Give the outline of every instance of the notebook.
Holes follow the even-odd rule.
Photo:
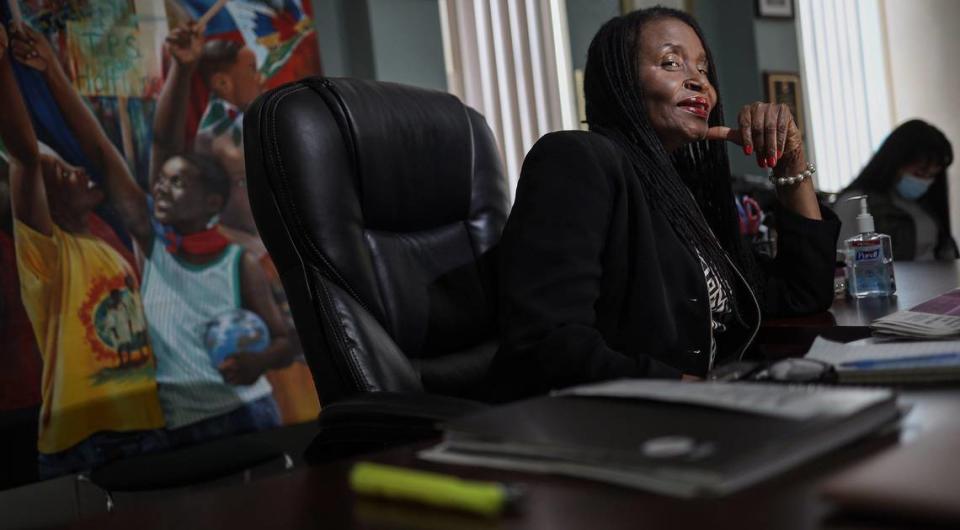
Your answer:
[[[960,340],[946,341],[879,341],[873,338],[846,344],[830,341],[818,336],[815,340],[805,358],[832,364],[837,371],[838,381],[846,383],[923,383],[953,381],[960,381]]]
[[[541,397],[494,408],[446,423],[442,443],[419,454],[421,458],[432,461],[572,476],[602,481],[678,497],[717,496],[734,492],[891,424],[898,416],[895,393],[887,389],[806,387],[751,383],[685,383],[669,381],[627,380],[576,388],[559,395]],[[687,403],[682,396],[687,392],[693,397]]]

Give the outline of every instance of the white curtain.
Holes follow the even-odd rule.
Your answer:
[[[797,7],[802,73],[808,109],[808,148],[818,168],[818,187],[824,191],[837,192],[852,181],[892,129],[892,103],[888,89],[888,72],[879,0],[797,0]]]
[[[443,32],[448,90],[484,115],[496,138],[509,176],[512,197],[524,155],[539,137],[550,131],[577,128],[575,100],[565,5],[564,0],[439,0]]]

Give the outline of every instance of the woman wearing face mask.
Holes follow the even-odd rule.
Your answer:
[[[859,212],[859,202],[845,199],[864,194],[868,195],[869,209],[874,218],[877,232],[891,235],[895,260],[957,259],[958,253],[957,246],[950,232],[946,171],[953,159],[951,144],[939,129],[921,120],[911,120],[902,124],[893,131],[854,181],[838,197],[835,210],[843,223],[839,242],[857,233],[855,218]]]
[[[586,117],[591,131],[566,131],[544,135],[526,156],[517,188],[516,199],[500,243],[500,348],[493,361],[491,381],[495,399],[511,399],[581,383],[628,377],[689,379],[702,377],[714,366],[742,355],[753,341],[762,316],[810,313],[825,310],[831,303],[834,252],[839,223],[830,211],[819,206],[798,130],[787,106],[757,102],[736,110],[736,118],[725,122],[712,57],[696,22],[686,13],[657,6],[612,19],[601,28],[590,45],[584,79]],[[740,239],[728,161],[728,145],[732,156],[755,156],[759,168],[772,168],[778,196],[779,252],[774,262],[759,262]]]

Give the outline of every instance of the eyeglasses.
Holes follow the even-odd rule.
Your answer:
[[[801,358],[788,358],[770,363],[758,362],[736,362],[721,366],[712,371],[708,376],[708,380],[725,381],[758,381],[804,383],[823,382],[836,382],[836,369],[830,364],[816,360]]]
[[[802,358],[787,358],[773,363],[751,375],[750,379],[758,381],[805,382],[830,382],[836,380],[836,372],[833,365],[820,361]]]

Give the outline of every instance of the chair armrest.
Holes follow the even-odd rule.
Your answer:
[[[88,476],[91,482],[107,491],[143,491],[190,486],[194,484],[218,479],[238,473],[284,456],[283,450],[257,439],[247,436],[232,436],[212,441],[169,451],[140,455],[116,460],[92,471]]]
[[[416,393],[373,392],[354,395],[323,407],[319,418],[320,432],[305,453],[306,460],[311,463],[318,463],[384,449],[437,437],[442,433],[438,424],[488,408],[487,404],[475,401],[432,394]]]

